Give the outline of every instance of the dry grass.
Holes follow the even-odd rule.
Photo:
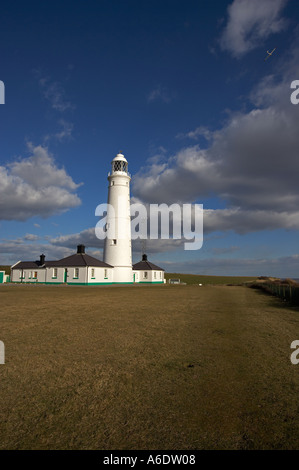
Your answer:
[[[226,284],[235,285],[239,285],[256,280],[256,277],[240,276],[222,276],[202,275],[192,274],[170,273],[165,273],[165,278],[168,282],[168,279],[180,279],[181,282],[190,285],[198,284],[209,285],[228,285]]]
[[[299,337],[299,311],[286,306],[276,299],[244,287],[209,286],[88,287],[5,285],[0,288],[0,338],[6,344],[6,365],[0,365],[0,449],[264,449],[299,448],[298,388],[299,384],[299,367],[290,363],[290,343]]]

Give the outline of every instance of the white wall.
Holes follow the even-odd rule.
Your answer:
[[[95,267],[94,268],[90,267],[88,269],[88,284],[108,283],[112,283],[113,281],[113,268]],[[92,270],[94,270],[94,274],[92,277]]]
[[[45,269],[40,269],[36,268],[34,269],[14,269],[12,270],[12,274],[11,281],[14,282],[32,283],[41,282],[45,283]]]
[[[144,283],[148,283],[150,282],[155,283],[159,283],[164,282],[164,271],[159,270],[155,271],[149,270],[148,271],[142,270],[137,270],[132,272],[135,274],[135,282]],[[145,274],[146,272],[146,276],[145,278]]]
[[[23,280],[21,277],[22,269],[12,269],[12,282],[34,283],[38,282],[60,284],[65,282],[65,267],[45,267],[47,268],[25,269],[23,271]],[[75,267],[67,267],[67,278],[66,282],[69,284],[106,283],[113,283],[113,268],[96,267],[92,268],[83,266],[85,267],[78,267],[78,276],[76,277]],[[94,269],[94,277],[92,280],[92,269]],[[32,274],[37,273],[37,278]]]

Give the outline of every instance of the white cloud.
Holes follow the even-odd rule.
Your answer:
[[[209,140],[211,139],[213,134],[208,128],[203,126],[198,126],[194,131],[190,131],[186,133],[180,133],[175,137],[181,139],[186,138],[194,140],[199,140],[199,137],[203,137],[207,140]]]
[[[50,243],[54,246],[60,246],[74,249],[79,244],[83,244],[87,247],[92,248],[99,249],[101,254],[103,252],[104,244],[104,240],[99,240],[95,234],[95,228],[93,227],[77,233],[59,236],[50,240]],[[157,253],[173,251],[183,247],[184,240],[166,240],[162,239],[154,240],[146,240],[146,242],[139,240],[132,240],[132,247],[133,253],[140,254],[145,244],[147,253]]]
[[[148,102],[159,101],[161,101],[165,103],[169,103],[172,101],[173,97],[167,89],[166,87],[162,87],[161,85],[158,85],[155,89],[150,92],[148,96]]]
[[[26,234],[24,237],[25,240],[30,241],[36,241],[39,237],[37,235],[33,234]]]
[[[61,131],[55,134],[54,137],[60,142],[66,139],[71,139],[72,135],[73,127],[74,127],[72,123],[64,120],[65,119],[61,119],[59,120],[59,124],[62,128]]]
[[[79,206],[81,202],[75,191],[80,185],[75,183],[63,168],[58,168],[53,157],[45,147],[28,144],[31,155],[27,158],[22,158],[4,166],[0,166],[0,220],[26,220],[31,217],[35,216],[48,217],[54,214],[63,212],[73,207]]]
[[[298,158],[299,142],[298,124],[299,116],[299,106],[295,106],[290,103],[290,84],[293,78],[299,76],[299,45],[296,44],[288,61],[278,64],[277,69],[280,79],[274,76],[265,77],[251,93],[252,111],[246,112],[232,113],[223,127],[211,133],[211,141],[208,148],[202,149],[199,145],[183,148],[162,165],[157,161],[140,171],[132,180],[133,195],[146,203],[175,203],[202,202],[206,198],[216,196],[224,202],[228,209],[205,212],[204,227],[206,231],[221,230],[234,230],[241,233],[257,230],[281,228],[292,229],[299,229],[299,191],[298,180],[299,162]]]
[[[281,13],[288,0],[234,0],[228,8],[228,21],[220,40],[221,49],[230,51],[233,56],[238,58],[257,47],[271,35],[281,31],[287,26],[287,21],[281,17]]]
[[[48,101],[53,109],[62,113],[68,110],[74,109],[75,107],[70,101],[65,98],[65,92],[61,84],[58,82],[51,81],[48,77],[39,77],[39,83],[42,93],[43,97]],[[37,75],[40,75],[40,72],[37,72]]]

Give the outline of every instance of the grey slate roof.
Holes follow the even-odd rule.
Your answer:
[[[12,269],[38,269],[40,266],[41,268],[40,262],[41,261],[21,261],[17,263]]]
[[[141,261],[133,265],[133,270],[143,270],[147,271],[151,270],[162,271],[166,271],[160,267],[157,266],[147,260],[147,256],[144,254]]]
[[[57,267],[79,267],[83,266],[96,267],[103,267],[112,268],[112,266],[89,255],[84,253],[77,253],[57,261],[45,262],[46,266]]]
[[[45,261],[44,265],[41,265],[40,261],[21,261],[15,265],[12,269],[35,269],[47,267],[82,267],[86,266],[91,267],[97,267],[112,268],[112,266],[91,256],[84,253],[79,253],[72,255],[57,261]]]

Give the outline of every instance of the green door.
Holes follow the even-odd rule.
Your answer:
[[[4,281],[4,273],[2,272],[0,272],[0,283],[3,283]]]
[[[64,281],[66,284],[67,280],[67,269],[65,269],[64,276]]]

